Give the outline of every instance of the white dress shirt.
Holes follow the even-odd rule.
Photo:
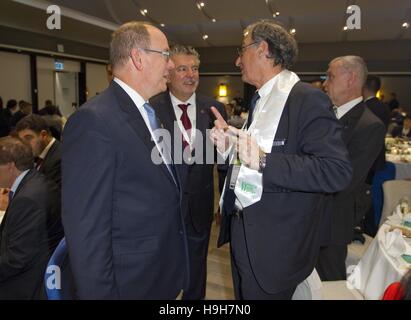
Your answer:
[[[340,119],[354,107],[363,100],[363,97],[361,96],[359,97],[354,99],[342,105],[337,108],[336,116],[339,120]]]
[[[27,174],[29,171],[30,170],[26,170],[22,172],[21,173],[18,177],[17,177],[13,183],[11,188],[10,191],[13,192],[13,197],[18,187],[23,179]]]
[[[169,162],[163,154],[162,149],[157,142],[157,140],[154,135],[149,120],[147,113],[144,107],[144,104],[149,102],[144,100],[142,96],[136,91],[118,78],[114,78],[114,81],[119,84],[122,88],[130,97],[136,106],[140,113],[143,118],[143,119],[158,150],[165,164]],[[170,174],[174,177],[172,172],[170,171]],[[169,151],[171,146],[168,146]],[[170,170],[169,167],[168,166],[166,167]]]
[[[45,159],[50,149],[55,142],[56,140],[57,139],[53,138],[52,139],[49,143],[43,150],[39,156],[39,159],[40,157],[43,161]]]
[[[194,93],[187,101],[183,102],[177,98],[170,92],[170,96],[171,100],[174,110],[179,128],[183,135],[185,140],[192,146],[193,142],[195,141],[196,117],[196,94]],[[189,104],[190,104],[187,109],[187,113],[190,120],[192,126],[191,131],[189,136],[184,127],[180,119],[183,113],[182,109],[177,105],[182,104]]]

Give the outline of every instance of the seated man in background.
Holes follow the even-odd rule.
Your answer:
[[[44,275],[48,261],[55,248],[63,236],[60,213],[60,196],[57,186],[46,179],[33,168],[33,156],[30,148],[17,139],[9,137],[0,138],[0,188],[9,188],[9,203],[0,227],[0,299],[45,299],[44,282]]]
[[[35,160],[35,167],[39,172],[44,174],[46,177],[54,182],[60,187],[61,185],[61,143],[52,136],[46,121],[41,116],[34,114],[26,117],[19,121],[16,127],[17,134],[21,139],[31,147]]]
[[[392,132],[392,136],[394,137],[411,138],[411,115],[407,115],[404,120],[403,125],[401,126],[394,127],[393,131]]]

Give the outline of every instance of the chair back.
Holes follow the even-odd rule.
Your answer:
[[[407,180],[390,180],[392,181],[387,181],[383,183],[384,203],[380,223],[380,227],[384,223],[388,216],[392,214],[399,202],[402,197],[406,196],[411,197],[411,181]]]
[[[65,237],[63,237],[49,260],[45,274],[44,281],[46,291],[48,300],[69,300],[75,298],[74,289],[74,284],[71,272],[68,253]]]

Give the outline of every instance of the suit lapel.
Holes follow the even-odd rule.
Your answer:
[[[111,86],[118,100],[120,109],[128,115],[127,120],[133,130],[146,146],[148,152],[151,154],[152,150],[157,147],[156,146],[152,138],[149,130],[140,112],[137,107],[132,100],[124,90],[114,81],[112,81]],[[166,165],[162,162],[159,166],[168,178],[174,183],[174,180]]]
[[[28,180],[30,180],[32,176],[36,173],[37,170],[35,169],[30,169],[30,170],[21,181],[13,196],[12,202],[8,204],[8,206],[3,217],[3,219],[0,226],[0,236],[1,236],[4,226],[6,222],[10,206],[13,201],[19,193],[22,188]]]
[[[348,145],[354,133],[356,126],[362,115],[365,109],[363,102],[361,102],[355,106],[340,119],[340,122],[344,125],[343,129],[342,138],[345,144]]]

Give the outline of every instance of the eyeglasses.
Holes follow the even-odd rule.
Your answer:
[[[169,61],[170,57],[170,52],[168,51],[163,51],[151,49],[145,48],[138,48],[147,52],[152,52],[162,54],[163,56],[166,60],[167,61]]]
[[[246,48],[259,43],[259,41],[255,41],[257,42],[253,42],[247,45],[243,46],[239,48],[237,48],[237,52],[240,57],[242,56]]]

